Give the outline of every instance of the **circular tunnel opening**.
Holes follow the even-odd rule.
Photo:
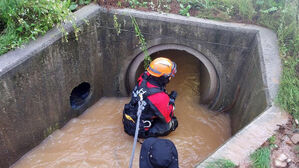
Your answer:
[[[85,82],[84,82],[80,84],[73,89],[70,96],[70,104],[73,109],[78,109],[84,105],[87,101],[89,99],[87,99],[90,94],[90,90],[91,88],[89,83]]]
[[[164,57],[168,58],[172,61],[174,61],[177,65],[177,73],[176,73],[174,78],[172,78],[168,84],[166,89],[170,92],[172,90],[176,90],[180,95],[181,96],[186,96],[190,95],[198,97],[200,97],[200,87],[201,83],[200,79],[201,75],[201,69],[206,67],[195,57],[185,51],[175,50],[164,50],[151,54],[152,61],[153,59],[160,57]],[[138,67],[137,72],[136,70],[135,82],[144,70],[143,61]]]
[[[168,138],[171,140],[177,141],[177,147],[182,157],[187,160],[194,159],[194,163],[204,159],[228,139],[230,138],[231,134],[230,119],[228,114],[220,114],[217,112],[209,109],[213,103],[217,101],[218,78],[214,67],[208,59],[202,54],[188,47],[179,45],[164,45],[153,47],[148,49],[149,55],[151,56],[152,60],[158,57],[166,57],[173,61],[177,64],[177,72],[174,78],[166,85],[166,89],[169,93],[174,90],[179,94],[175,102],[175,108],[174,112],[179,124],[178,128]],[[137,78],[145,71],[144,66],[144,54],[142,53],[135,57],[130,66],[127,72],[127,84],[130,84],[128,88],[129,93],[135,86]],[[185,167],[191,167],[187,162]],[[191,146],[185,145],[189,143],[194,144]]]
[[[176,63],[178,68],[178,71],[176,75],[170,82],[167,86],[167,90],[171,91],[172,89],[182,93],[188,92],[188,94],[197,95],[199,98],[199,103],[211,106],[214,104],[219,86],[218,78],[214,67],[206,57],[197,51],[187,47],[178,45],[164,45],[150,48],[148,51],[152,59],[152,60],[158,57],[165,57],[170,59]],[[142,53],[135,58],[131,64],[127,74],[127,90],[129,94],[134,87],[138,77],[145,71],[143,62],[144,54]]]

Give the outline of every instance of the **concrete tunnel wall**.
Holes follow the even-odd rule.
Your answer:
[[[135,17],[146,40],[149,48],[161,45],[173,44],[189,47],[205,56],[213,65],[217,73],[219,82],[217,92],[210,104],[214,110],[224,110],[231,106],[235,99],[236,103],[230,110],[234,132],[239,130],[256,116],[265,110],[268,105],[267,90],[263,89],[265,84],[265,78],[262,72],[263,64],[259,57],[261,53],[259,41],[257,39],[257,29],[246,29],[211,23],[194,18],[187,20],[181,16],[139,12],[132,10],[107,10],[95,5],[90,5],[76,12],[77,21],[82,31],[77,42],[73,33],[69,37],[69,43],[62,42],[62,34],[55,28],[44,36],[20,49],[8,53],[0,57],[0,134],[0,163],[1,167],[6,167],[12,164],[24,154],[37,145],[54,129],[61,127],[70,119],[79,115],[86,109],[103,96],[128,96],[127,83],[127,72],[132,61],[141,53],[131,20],[130,15]],[[70,95],[72,90],[82,82],[88,82],[91,86],[91,92],[86,103],[80,108],[76,110],[70,107]],[[118,36],[114,27],[113,17],[115,13],[121,26],[121,32]],[[67,31],[72,32],[70,24],[66,24]],[[240,87],[239,94],[235,94],[239,85]],[[87,25],[84,20],[89,21]]]

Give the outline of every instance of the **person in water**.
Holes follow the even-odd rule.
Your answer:
[[[141,149],[139,161],[139,167],[142,168],[177,168],[179,167],[178,158],[178,153],[176,148],[173,142],[167,139],[151,138],[147,138],[143,143],[141,147]]]
[[[140,124],[138,138],[144,138],[169,135],[168,134],[176,129],[178,125],[178,122],[174,114],[175,105],[175,101],[177,94],[174,90],[168,95],[165,88],[167,83],[174,77],[177,70],[176,64],[167,58],[159,57],[152,61],[146,71],[138,78],[137,83],[132,93],[131,101],[127,104],[125,104],[123,114],[123,123],[125,132],[130,135],[134,136],[135,132],[137,119],[138,103],[140,99],[140,93],[143,93],[144,106],[140,120]]]

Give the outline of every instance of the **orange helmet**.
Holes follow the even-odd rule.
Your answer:
[[[159,77],[163,76],[167,78],[170,77],[174,77],[176,72],[177,72],[176,64],[172,61],[166,58],[160,57],[155,59],[150,63],[150,64],[147,70],[152,76]]]

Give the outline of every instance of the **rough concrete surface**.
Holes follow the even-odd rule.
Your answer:
[[[256,26],[241,24],[220,22],[190,17],[186,17],[169,14],[160,14],[152,12],[143,12],[126,9],[117,10],[111,9],[107,10],[92,3],[76,12],[77,22],[82,30],[77,42],[71,32],[68,43],[61,42],[62,35],[57,29],[53,29],[44,36],[30,43],[24,47],[0,56],[0,150],[0,164],[2,168],[12,164],[25,153],[41,142],[48,132],[58,126],[60,127],[71,118],[80,114],[88,107],[103,96],[129,96],[127,72],[133,60],[142,53],[131,20],[130,16],[134,16],[147,43],[149,49],[161,45],[171,44],[188,47],[204,56],[214,66],[218,79],[217,92],[209,104],[215,110],[225,110],[231,113],[234,136],[205,162],[224,156],[220,153],[226,153],[236,163],[243,157],[256,148],[275,129],[275,125],[285,121],[285,115],[272,103],[277,93],[281,70],[276,37],[272,31]],[[91,94],[87,103],[80,110],[75,110],[70,107],[70,92],[83,81],[91,84]],[[114,15],[117,16],[122,32],[118,35],[114,26]],[[242,146],[247,138],[256,138],[259,140]],[[266,136],[253,133],[256,128],[263,129]],[[71,24],[66,24],[67,31],[72,32]],[[88,19],[88,24],[84,23]],[[238,157],[234,153],[238,153]]]
[[[62,126],[71,118],[79,115],[89,106],[98,100],[102,95],[102,88],[101,65],[102,59],[98,54],[97,40],[97,35],[95,30],[95,24],[91,23],[89,26],[83,25],[84,21],[80,18],[76,20],[83,30],[90,33],[81,34],[77,42],[73,35],[70,35],[68,44],[61,41],[62,34],[56,29],[54,29],[42,37],[37,40],[32,42],[24,47],[0,56],[0,135],[0,167],[7,167],[13,163],[25,153],[37,145],[48,135],[54,130]],[[91,94],[87,103],[78,110],[71,109],[70,100],[71,90],[83,82],[88,82],[91,86]],[[76,14],[87,19],[94,13],[93,7],[81,10]],[[70,25],[65,25],[68,31],[72,31]]]
[[[229,159],[237,165],[243,161],[252,153],[264,143],[268,138],[272,136],[279,127],[277,126],[287,123],[288,119],[288,114],[277,106],[273,106],[268,109],[237,133],[229,140],[214,153],[211,155],[204,161],[195,168],[205,168],[209,162],[212,162],[218,159]]]

